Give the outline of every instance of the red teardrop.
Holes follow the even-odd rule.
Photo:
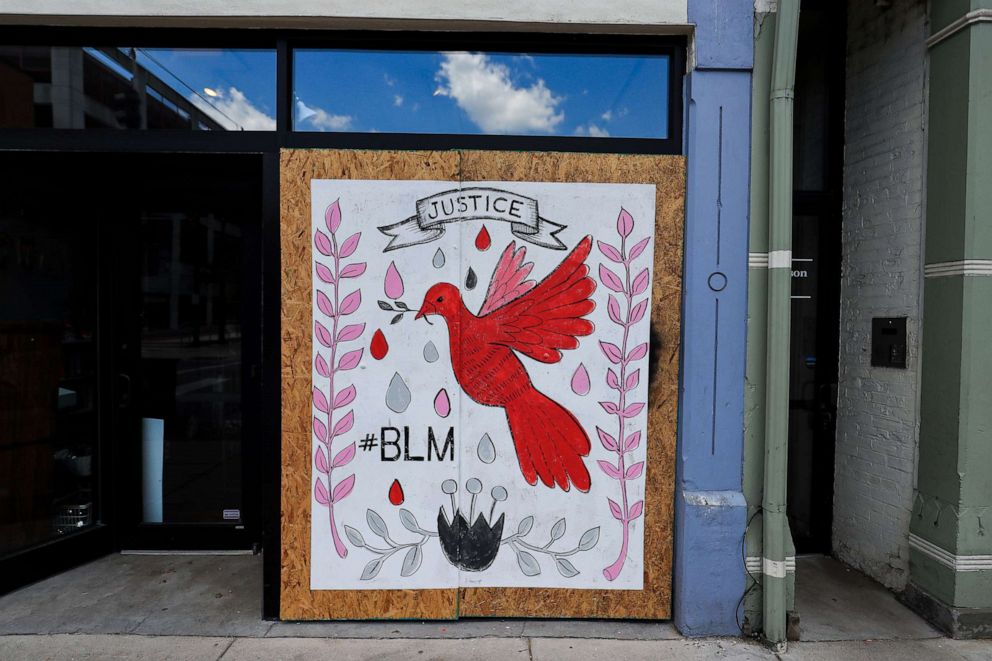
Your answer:
[[[388,493],[389,502],[395,506],[399,506],[404,502],[405,498],[403,491],[398,479],[394,479]]]
[[[475,245],[478,250],[483,251],[487,250],[491,245],[491,238],[485,226],[483,226],[475,240]]]
[[[389,347],[384,335],[380,329],[377,329],[373,335],[370,346],[370,353],[376,360],[380,360],[385,357],[388,352]]]

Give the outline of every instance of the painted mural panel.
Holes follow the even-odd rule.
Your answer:
[[[359,590],[476,587],[542,587],[640,590],[644,585],[644,501],[647,448],[647,371],[654,257],[656,186],[639,184],[314,179],[310,182],[312,263],[312,400],[310,588],[314,590]]]

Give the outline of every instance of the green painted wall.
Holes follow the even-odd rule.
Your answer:
[[[970,39],[967,33],[960,33],[930,50],[930,78],[927,173],[927,205],[926,264],[960,259],[964,245],[964,224],[966,193],[966,155],[968,144],[968,51]],[[958,67],[958,63],[964,63],[963,69]]]
[[[957,556],[992,555],[992,277],[985,275],[957,275],[927,278],[924,289],[920,448],[916,504],[910,532]],[[992,260],[992,24],[977,22],[930,48],[930,85],[928,125],[926,264],[972,259]],[[992,608],[992,570],[958,571],[915,549],[911,554],[911,581],[948,605],[963,608]],[[934,0],[931,5],[931,34],[938,31],[973,9],[992,8],[992,0]]]

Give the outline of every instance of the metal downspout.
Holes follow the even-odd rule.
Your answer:
[[[769,223],[767,313],[766,433],[764,462],[762,583],[763,603],[763,628],[766,641],[775,648],[784,650],[787,632],[785,555],[787,530],[786,502],[788,447],[789,381],[791,301],[793,152],[793,100],[800,0],[778,0],[770,92]]]

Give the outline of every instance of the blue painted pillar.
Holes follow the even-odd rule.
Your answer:
[[[742,545],[747,507],[742,493],[744,377],[746,345],[751,69],[753,58],[753,6],[751,0],[689,0],[689,18],[695,25],[696,66],[686,79],[686,122],[687,188],[684,279],[682,381],[676,476],[674,597],[674,621],[684,635],[739,635],[737,608],[745,587]]]

